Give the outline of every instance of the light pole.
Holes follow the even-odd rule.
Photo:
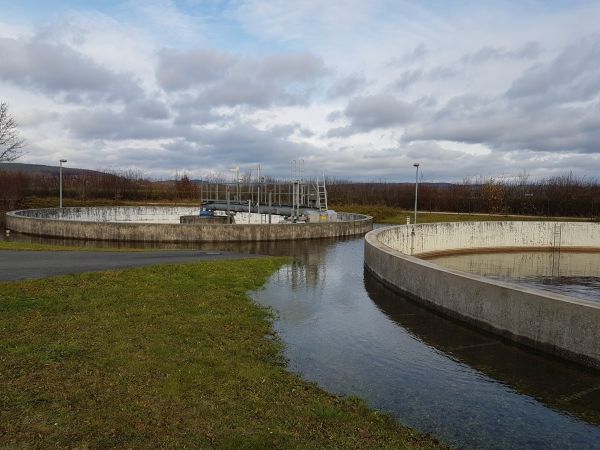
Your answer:
[[[418,185],[418,179],[419,167],[419,163],[412,164],[416,169],[415,193],[414,216],[414,224],[418,223],[417,222],[417,213]]]
[[[63,163],[65,163],[68,161],[65,159],[60,159],[60,163],[59,176],[60,180],[59,184],[60,186],[59,191],[60,189],[59,196],[59,207],[62,208],[63,206],[62,197],[63,199],[63,184],[62,171],[62,167]]]

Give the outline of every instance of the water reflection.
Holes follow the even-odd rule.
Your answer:
[[[328,245],[342,238],[321,239],[314,241],[274,241],[252,242],[151,242],[117,241],[88,240],[40,236],[12,233],[8,236],[0,233],[0,241],[31,243],[79,247],[86,249],[92,248],[149,249],[193,249],[231,251],[242,253],[250,253],[277,256],[294,256],[294,259],[306,264],[313,259],[312,265],[319,266],[321,261],[315,259],[320,254],[322,259]]]
[[[429,311],[401,295],[391,291],[369,274],[365,272],[365,288],[370,298],[388,317],[408,331],[416,338],[460,362],[465,363],[500,382],[504,383],[519,392],[533,397],[556,409],[572,414],[596,424],[600,424],[600,378],[598,373],[516,345],[505,342],[490,334],[484,333]]]
[[[482,448],[596,448],[600,442],[600,374],[509,344],[428,311],[391,291],[364,273],[362,239],[328,242],[324,255],[317,243],[305,243],[306,249],[294,258],[294,263],[274,274],[264,288],[252,294],[257,301],[277,311],[276,329],[286,345],[285,353],[290,369],[332,392],[360,396],[373,406],[388,411],[402,422],[431,433],[456,446]],[[302,281],[302,265],[311,266],[309,273],[317,273],[314,264],[321,264],[318,284],[310,277]],[[288,271],[296,271],[291,283]],[[311,258],[311,251],[318,252],[318,257]]]
[[[428,260],[447,267],[491,278],[515,282],[536,288],[600,302],[600,253],[563,252],[521,252],[499,253],[478,253],[440,256],[428,258]]]

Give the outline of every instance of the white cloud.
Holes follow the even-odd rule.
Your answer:
[[[480,3],[468,0],[450,8],[406,1],[330,1],[302,0],[298,2],[245,0],[228,3],[135,1],[101,12],[81,6],[40,25],[4,17],[0,33],[0,89],[20,122],[30,145],[24,161],[52,163],[63,154],[89,168],[136,166],[156,176],[169,176],[173,170],[219,170],[230,165],[262,163],[265,168],[286,173],[287,160],[300,158],[335,177],[392,178],[412,176],[412,161],[419,158],[428,177],[439,180],[526,170],[539,174],[573,170],[582,174],[600,171],[600,40],[594,32],[600,19],[600,5],[582,3],[559,6],[528,2],[518,7],[509,2]]]

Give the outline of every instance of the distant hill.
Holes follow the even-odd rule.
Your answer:
[[[36,164],[14,163],[0,163],[0,171],[16,172],[20,172],[32,174],[54,174],[58,175],[60,170],[59,166],[53,166]],[[63,166],[63,172],[65,175],[90,174],[101,174],[102,172],[94,170],[74,168]]]
[[[59,166],[53,166],[36,164],[14,163],[0,163],[0,171],[21,172],[33,174],[53,174],[58,175],[59,171]],[[407,182],[358,181],[346,180],[333,180],[328,182],[329,185],[365,185],[370,184],[379,185],[381,184],[399,186],[403,186],[407,185],[414,186],[414,181]],[[100,175],[106,173],[98,170],[83,169],[63,166],[63,173],[66,175],[79,175],[83,174],[94,175]],[[418,185],[444,189],[451,187],[455,183],[441,182],[426,182],[420,181]],[[196,185],[211,184],[211,181],[195,178],[189,181]],[[157,180],[150,178],[154,183],[163,184],[170,184],[175,183],[176,179]]]
[[[0,163],[0,172],[21,172],[29,174],[48,175],[58,175],[60,170],[60,166],[53,166],[37,164],[15,163]],[[63,166],[63,175],[81,175],[85,174],[90,175],[105,175],[106,172],[95,170],[85,169]],[[161,180],[150,180],[158,184],[165,184],[169,185],[175,182],[175,179]],[[194,184],[205,184],[210,182],[200,179],[189,180]],[[115,175],[119,177],[121,175],[117,174]]]

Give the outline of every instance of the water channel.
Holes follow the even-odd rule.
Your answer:
[[[276,315],[275,326],[285,345],[285,353],[290,369],[331,392],[362,397],[371,406],[387,412],[403,423],[432,434],[448,444],[463,448],[561,448],[600,448],[600,374],[563,361],[509,343],[433,313],[389,290],[363,271],[363,238],[244,244],[204,244],[195,248],[244,251],[274,255],[292,255],[293,259],[270,278],[264,287],[251,294],[256,301],[273,309]],[[10,239],[69,244],[73,242],[12,235]],[[97,242],[84,245],[97,246],[103,244]]]

